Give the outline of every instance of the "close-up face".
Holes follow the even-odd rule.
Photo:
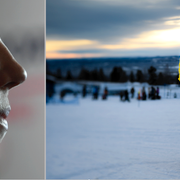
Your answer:
[[[8,124],[6,120],[7,117],[10,112],[11,108],[10,104],[9,103],[8,96],[9,90],[25,81],[27,77],[27,74],[23,67],[20,66],[15,59],[1,39],[0,40],[0,142],[1,142],[5,135],[8,129]]]
[[[0,1],[0,179],[44,179],[45,175],[45,95],[45,30],[46,0],[7,0],[5,1]]]

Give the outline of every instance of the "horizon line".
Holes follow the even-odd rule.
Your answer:
[[[112,59],[116,59],[121,58],[119,59],[126,58],[145,58],[160,57],[180,57],[180,55],[158,55],[154,56],[128,56],[114,57],[88,57],[74,58],[46,58],[46,60],[75,60],[79,59],[77,60],[92,59],[107,59],[111,58]]]

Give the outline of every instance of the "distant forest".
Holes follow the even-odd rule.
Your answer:
[[[73,76],[70,70],[68,70],[65,76],[62,76],[60,67],[58,68],[56,72],[52,73],[48,68],[46,69],[47,75],[51,75],[55,77],[59,80],[72,81],[82,80],[89,81],[111,82],[121,83],[129,81],[132,82],[139,82],[141,83],[146,82],[150,84],[151,85],[155,85],[174,84],[179,84],[178,78],[179,74],[175,75],[177,76],[170,74],[168,66],[164,72],[161,72],[157,73],[155,67],[151,66],[148,70],[148,73],[144,73],[140,70],[137,70],[134,74],[132,70],[128,76],[127,73],[120,67],[114,67],[111,72],[109,76],[105,75],[103,70],[101,67],[99,70],[95,69],[91,71],[88,70],[84,68],[82,69],[77,77],[73,77]]]

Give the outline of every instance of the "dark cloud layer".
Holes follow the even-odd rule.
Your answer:
[[[121,55],[121,57],[132,56],[140,56],[138,57],[145,56],[157,56],[158,54],[162,54],[164,56],[171,56],[176,55],[179,50],[178,46],[177,48],[173,48],[170,52],[165,49],[161,48],[148,48],[148,50],[146,49],[135,49],[130,51],[128,50],[114,50],[100,49],[81,50],[79,50],[63,51],[59,51],[59,53],[64,54],[70,53],[79,54],[86,54],[91,53],[96,54],[103,54],[103,56],[115,57],[119,57],[117,56]]]
[[[46,14],[47,22],[47,38],[53,35],[59,36],[62,39],[85,39],[98,40],[102,42],[107,42],[110,40],[115,42],[118,39],[125,37],[131,37],[142,32],[146,30],[150,30],[157,26],[156,28],[160,29],[165,27],[165,25],[162,25],[164,21],[161,19],[168,17],[174,16],[178,16],[180,10],[174,8],[180,6],[180,1],[174,0],[164,1],[157,1],[157,3],[146,3],[138,1],[140,3],[128,4],[123,4],[118,1],[110,1],[113,3],[108,3],[108,1],[98,1],[66,0],[47,0],[46,6],[47,8],[47,16]]]

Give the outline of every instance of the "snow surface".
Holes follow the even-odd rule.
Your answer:
[[[180,127],[179,108],[180,96],[176,100],[173,96],[166,98],[168,88],[161,87],[160,92],[163,99],[157,100],[138,101],[134,98],[129,102],[121,102],[118,96],[110,96],[105,102],[101,98],[93,101],[90,95],[84,99],[79,96],[74,98],[69,95],[65,101],[66,103],[61,103],[56,95],[53,101],[46,106],[46,178],[49,179],[135,179],[180,179]],[[176,92],[179,96],[180,89],[174,85],[169,87],[172,92]],[[136,94],[140,86],[136,85]]]

